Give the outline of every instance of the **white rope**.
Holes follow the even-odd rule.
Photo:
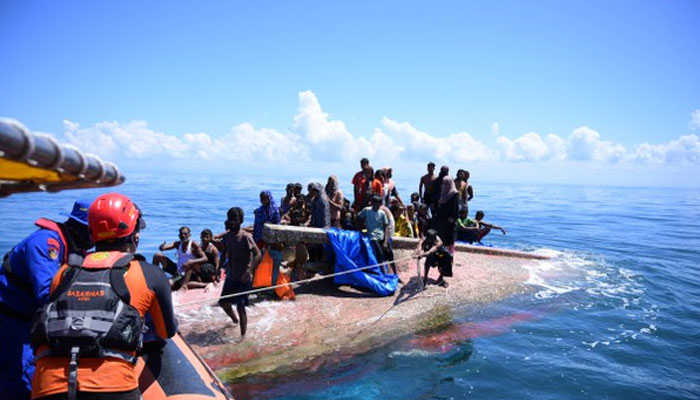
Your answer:
[[[296,285],[300,285],[311,282],[325,279],[373,268],[389,263],[388,261],[376,264],[357,268],[327,275],[319,275],[308,279],[286,283],[273,286],[255,289],[223,296],[213,299],[208,299],[200,300],[179,304],[179,306],[187,306],[199,303],[211,302],[242,295],[247,295],[261,292],[287,286]],[[402,259],[390,261],[396,263],[416,258],[412,256]]]

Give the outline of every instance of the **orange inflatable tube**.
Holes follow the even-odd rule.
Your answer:
[[[141,391],[143,400],[233,400],[233,397],[214,373],[196,353],[182,336],[178,332],[173,338],[153,344],[145,345],[144,354],[137,360],[136,371],[139,376],[139,387]]]

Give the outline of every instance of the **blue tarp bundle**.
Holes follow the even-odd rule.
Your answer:
[[[330,228],[327,232],[330,244],[334,251],[336,260],[335,265],[335,273],[377,264],[377,261],[373,253],[369,239],[358,232],[342,230],[335,228]],[[374,267],[334,277],[334,283],[340,285],[348,285],[369,290],[381,296],[389,296],[394,294],[398,285],[398,275],[384,273],[380,267]]]

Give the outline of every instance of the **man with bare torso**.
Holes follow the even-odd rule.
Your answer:
[[[434,173],[435,169],[435,163],[429,162],[427,165],[427,174],[423,175],[420,180],[419,187],[419,191],[418,191],[421,202],[429,206],[433,204],[434,196],[433,189],[434,183],[437,177]]]

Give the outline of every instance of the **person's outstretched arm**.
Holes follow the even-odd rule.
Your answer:
[[[492,229],[500,230],[505,236],[506,232],[505,229],[497,225],[496,225],[482,221],[476,223],[483,225]]]
[[[164,241],[163,241],[159,248],[160,251],[166,251],[177,248],[179,246],[180,242],[181,241],[178,241],[172,242],[168,244]]]

